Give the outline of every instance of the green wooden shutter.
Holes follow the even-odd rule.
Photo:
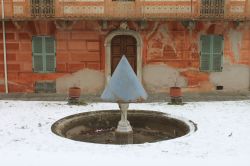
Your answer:
[[[55,72],[56,60],[55,54],[56,56],[55,42],[54,38],[50,37],[42,36],[35,36],[37,37],[33,37],[32,41],[33,55],[33,68],[34,72]]]
[[[40,82],[36,82],[35,85],[35,92],[37,93],[45,91],[44,90],[44,84]]]
[[[212,63],[213,61],[212,70],[215,71],[220,71],[222,70],[222,66],[223,50],[223,36],[213,36],[213,58]]]
[[[46,82],[45,85],[45,89],[43,89],[47,92],[54,93],[56,92],[56,84],[53,80],[52,82]]]
[[[42,45],[43,41],[41,37],[33,37],[32,40],[32,46],[33,62],[33,70],[34,72],[38,72],[43,71],[43,52]]]
[[[47,92],[54,93],[56,92],[56,82],[54,81],[36,81],[35,84],[35,92],[37,93],[44,92],[49,93]]]
[[[45,37],[45,62],[46,60],[45,64],[45,68],[47,72],[54,72],[55,70],[56,63],[55,52],[55,42],[54,38],[49,37]]]
[[[223,36],[215,35],[202,35],[201,38],[201,49],[200,66],[200,70],[203,71],[221,71],[222,67],[223,49]]]
[[[206,35],[202,35],[201,38],[201,48],[200,63],[200,70],[203,71],[209,71],[210,67],[211,51],[211,47],[210,40],[211,42],[211,37]]]

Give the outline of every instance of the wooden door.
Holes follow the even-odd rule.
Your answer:
[[[137,59],[137,47],[136,40],[134,37],[126,35],[118,35],[114,37],[111,42],[111,74],[113,73],[120,60],[123,55],[125,55],[134,71],[136,74],[137,68],[136,69]]]

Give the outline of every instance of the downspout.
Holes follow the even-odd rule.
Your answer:
[[[3,38],[3,43],[4,59],[4,75],[5,89],[5,93],[8,94],[8,82],[7,69],[6,50],[6,38],[5,27],[5,23],[4,19],[5,17],[4,12],[5,14],[4,9],[4,0],[0,0],[2,1],[2,22]]]
[[[246,1],[247,5],[246,4],[245,9],[247,10],[246,13],[247,11],[246,17],[246,21],[248,16],[249,18],[250,16],[250,8],[249,10],[250,6],[250,0],[248,0]],[[249,74],[249,92],[250,90],[250,55],[248,60]]]

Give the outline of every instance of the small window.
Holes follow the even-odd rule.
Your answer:
[[[54,81],[36,81],[35,84],[35,93],[56,93],[56,82]]]
[[[223,36],[219,35],[202,35],[201,38],[201,45],[200,64],[200,69],[201,71],[212,72],[217,72],[222,71],[222,67],[223,49]]]
[[[49,72],[55,72],[56,64],[56,57],[55,40],[53,37],[43,36],[37,36],[32,38],[32,47],[33,65],[33,71],[36,72],[46,73]]]

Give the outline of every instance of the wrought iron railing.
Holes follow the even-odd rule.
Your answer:
[[[224,19],[231,20],[250,20],[250,0],[174,0],[169,1],[159,0],[143,0],[125,1],[115,0],[117,1],[109,0],[95,0],[91,1],[79,0],[30,0],[4,0],[5,6],[5,19],[32,19],[45,18],[72,19],[77,18],[105,20],[118,19],[122,20],[126,19],[131,20],[145,20],[160,19],[185,20],[189,19],[196,20],[202,19],[213,20],[215,19],[220,20]]]
[[[224,17],[225,1],[226,0],[201,0],[200,13],[200,17],[203,18],[222,18]]]
[[[33,17],[54,17],[55,15],[55,0],[30,0],[30,3],[31,7],[30,5],[31,15]]]

